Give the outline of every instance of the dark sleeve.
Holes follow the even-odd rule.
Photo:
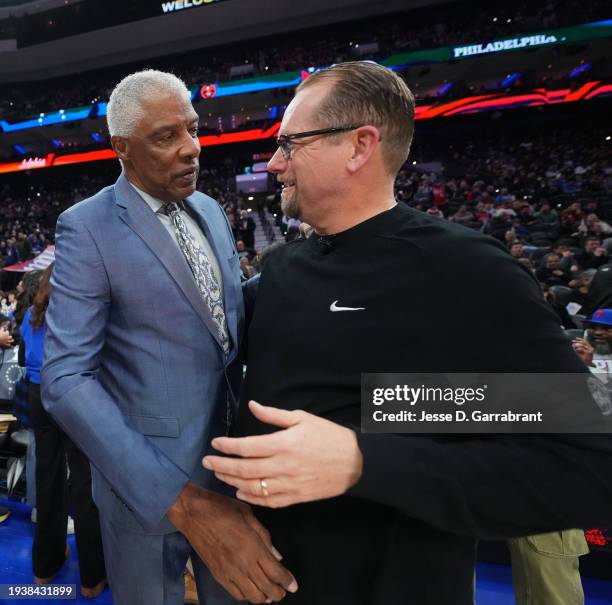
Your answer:
[[[547,532],[554,530],[612,525],[612,450],[608,436],[558,437],[505,437],[475,438],[462,442],[446,443],[425,438],[394,435],[358,434],[358,442],[363,455],[364,464],[362,478],[351,491],[353,495],[376,501],[399,509],[407,515],[449,532],[472,535],[484,539],[496,539]]]
[[[248,357],[248,332],[252,317],[254,312],[260,278],[260,274],[258,274],[242,283],[242,290],[244,302],[245,314],[245,325],[244,336],[241,345],[241,358],[246,361]]]
[[[18,353],[18,365],[21,367],[26,367],[26,344],[24,339],[22,338],[19,346]]]
[[[545,532],[562,529],[612,525],[612,440],[608,435],[570,436],[540,435],[468,435],[451,441],[448,436],[433,438],[398,435],[357,434],[364,462],[362,478],[351,490],[351,494],[396,507],[408,515],[444,530],[486,538],[501,538]],[[581,373],[587,371],[560,328],[558,318],[543,298],[536,280],[488,237],[479,242],[463,242],[461,255],[440,245],[446,263],[438,262],[438,279],[452,283],[453,275],[464,288],[453,297],[454,316],[469,324],[474,337],[463,342],[463,356],[480,360],[473,371],[482,371],[487,359],[478,356],[481,351],[493,358],[498,366],[495,372]]]
[[[242,288],[245,308],[245,326],[247,331],[254,311],[260,277],[259,273],[246,281],[242,284]]]
[[[30,313],[26,310],[23,316],[20,324],[18,329],[14,330],[15,334],[14,339],[15,345],[19,347],[18,352],[18,365],[23,368],[27,367],[26,366],[26,341],[22,334],[22,330],[25,322],[29,322],[31,317]],[[18,335],[18,338],[15,336]]]

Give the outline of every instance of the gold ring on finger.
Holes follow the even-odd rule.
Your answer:
[[[263,497],[268,497],[269,493],[268,491],[268,487],[267,483],[265,479],[260,479],[259,484],[260,482],[260,487]]]

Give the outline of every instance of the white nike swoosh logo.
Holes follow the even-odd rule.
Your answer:
[[[337,306],[338,300],[335,300],[330,306],[330,311],[334,312],[347,311],[354,311],[365,310],[365,308],[361,307],[358,308],[344,307]]]

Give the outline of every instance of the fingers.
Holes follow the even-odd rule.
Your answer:
[[[254,563],[244,569],[244,576],[239,580],[239,588],[248,600],[254,603],[268,602],[281,600],[285,595],[287,590],[294,593],[297,589],[297,582],[293,576],[279,561],[272,553],[265,543],[259,542],[255,547],[255,551],[251,551]]]
[[[246,541],[240,554],[236,559],[229,574],[225,573],[223,567],[212,566],[204,559],[215,577],[235,599],[242,601],[247,600],[252,603],[268,603],[280,600],[285,596],[287,590],[297,591],[297,584],[292,574],[283,567],[270,547],[267,546],[261,537],[259,531],[263,530],[264,536],[268,531],[261,527],[258,531],[253,528],[257,535]]]
[[[255,568],[251,570],[252,582],[260,591],[265,597],[263,602],[274,602],[279,601],[286,596],[286,591],[280,584],[268,577],[268,576],[263,570],[263,569],[260,563]]]
[[[298,584],[294,576],[282,565],[272,557],[268,556],[260,560],[259,563],[261,570],[265,576],[267,578],[275,585],[284,588],[287,592],[295,593],[298,589]],[[273,595],[268,592],[268,596],[272,597]]]
[[[249,403],[249,408],[255,417],[265,423],[283,428],[288,428],[298,423],[300,419],[298,414],[294,411],[286,410],[269,406],[265,406],[255,401],[251,400]]]
[[[229,580],[227,584],[223,583],[223,585],[228,592],[230,593],[233,598],[239,601],[243,601],[247,600],[237,584],[233,580]]]
[[[230,475],[215,473],[217,478],[241,492],[246,493],[252,496],[257,496],[268,497],[272,495],[280,493],[284,491],[282,486],[284,482],[282,478],[278,477],[271,479],[267,478],[263,479],[259,478],[255,479],[245,479]],[[262,487],[262,480],[266,482]]]
[[[265,585],[268,586],[267,591],[274,592],[274,588],[279,589],[279,587],[275,587],[264,577],[251,578],[247,577],[242,579],[239,586],[239,590],[244,594],[244,598],[251,603],[265,603],[270,601],[267,595],[260,587]],[[257,577],[256,571],[252,570],[252,575]]]
[[[270,508],[282,508],[293,505],[298,503],[307,501],[307,499],[299,497],[297,494],[281,493],[266,497],[260,496],[256,496],[239,491],[235,494],[238,499],[250,504]]]
[[[575,352],[580,353],[578,354],[585,353],[589,353],[593,351],[592,347],[587,341],[583,339],[577,338],[572,342],[572,346]]]
[[[217,456],[206,456],[203,460],[204,467],[215,472],[224,475],[247,479],[253,479],[277,475],[284,470],[284,466],[278,461],[272,458],[256,459],[228,458]]]
[[[251,512],[250,507],[245,507],[249,509],[245,513],[245,519],[250,526],[257,534],[278,561],[282,561],[282,556],[272,543],[270,532],[263,526]]]
[[[238,438],[220,437],[213,439],[211,443],[215,449],[225,454],[249,458],[266,457],[271,456],[278,452],[281,446],[281,432],[277,432],[271,434]]]
[[[592,348],[590,344],[585,339],[581,338],[575,338],[572,342],[572,344],[573,348],[577,350],[577,349],[588,350]]]
[[[279,451],[283,437],[282,430],[268,435],[238,438],[218,437],[211,442],[213,447],[225,454],[251,458],[271,456]],[[300,419],[299,415],[294,411],[289,411],[261,405],[251,400],[249,407],[256,417],[263,422],[284,428],[292,426],[298,423]]]

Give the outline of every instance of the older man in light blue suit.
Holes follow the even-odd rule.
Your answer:
[[[279,562],[266,531],[255,519],[248,508],[227,495],[200,463],[213,437],[226,434],[234,414],[241,370],[237,355],[243,316],[238,257],[224,210],[212,199],[195,191],[200,149],[197,133],[198,120],[185,85],[175,76],[150,70],[130,75],[115,88],[107,108],[111,141],[124,169],[119,181],[61,214],[57,227],[53,291],[47,315],[48,327],[42,383],[44,406],[92,461],[94,498],[99,508],[109,580],[116,605],[174,605],[183,602],[183,570],[189,555],[193,560],[199,594],[211,605],[246,599],[255,602],[278,600],[296,587],[293,577]],[[205,577],[209,570],[221,585]]]

